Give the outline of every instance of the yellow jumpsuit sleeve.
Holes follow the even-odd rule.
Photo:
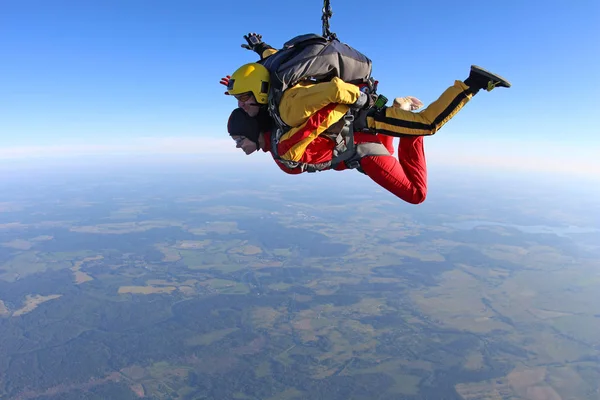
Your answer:
[[[331,81],[319,83],[307,82],[302,82],[286,90],[283,94],[279,109],[280,115],[283,121],[288,125],[292,127],[296,127],[301,125],[307,121],[313,114],[329,104],[334,103],[346,105],[353,104],[358,100],[360,93],[359,88],[355,85],[347,83],[335,76]]]

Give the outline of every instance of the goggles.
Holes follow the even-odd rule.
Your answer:
[[[235,99],[244,103],[251,99],[252,95],[252,92],[247,92],[245,93],[233,95]]]
[[[236,146],[240,146],[243,141],[246,140],[246,137],[239,137],[237,138],[231,138],[235,141],[236,145]]]

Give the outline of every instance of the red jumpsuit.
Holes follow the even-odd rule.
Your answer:
[[[365,174],[382,187],[406,202],[413,204],[419,204],[425,200],[427,192],[427,171],[423,143],[423,136],[401,137],[398,147],[398,158],[394,157],[393,137],[379,134],[375,135],[366,133],[357,132],[353,134],[355,144],[371,142],[382,143],[388,151],[390,155],[364,156],[360,161],[360,165]],[[334,142],[326,136],[318,136],[308,145],[299,161],[303,163],[322,163],[332,160],[334,146]],[[291,169],[276,160],[279,167],[288,174],[298,174],[304,172],[299,169]],[[271,152],[270,132],[265,132],[265,152]],[[343,170],[347,169],[343,162],[335,170]]]

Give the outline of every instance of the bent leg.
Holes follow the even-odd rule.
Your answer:
[[[377,134],[379,135],[377,135],[380,141],[385,147],[391,155],[393,155],[395,151],[393,144],[394,137],[392,136]]]
[[[331,81],[319,83],[301,83],[284,91],[279,107],[279,112],[282,119],[286,124],[292,127],[301,126],[312,115],[324,107],[332,103],[345,104],[354,104],[358,99],[360,95],[360,90],[358,86],[344,82],[341,78],[334,77]]]
[[[426,108],[419,112],[413,112],[404,110],[398,107],[387,107],[380,113],[367,117],[367,121],[368,127],[375,130],[380,133],[398,137],[407,135],[414,136],[425,136],[434,134],[469,102],[474,95],[472,89],[461,81],[456,80],[454,84],[444,91],[440,97]]]
[[[413,204],[420,204],[426,199],[427,191],[427,170],[423,144],[423,136],[405,137],[401,138],[398,148],[398,159],[390,155],[386,156],[365,156],[360,161],[361,168],[370,178],[382,187],[406,202]]]

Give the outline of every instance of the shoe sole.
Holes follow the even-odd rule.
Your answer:
[[[494,87],[505,87],[509,88],[511,87],[511,83],[502,77],[496,74],[490,72],[478,66],[472,64],[471,69],[471,70],[488,78],[494,82],[493,88]]]

